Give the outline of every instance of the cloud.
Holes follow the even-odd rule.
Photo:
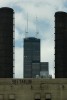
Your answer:
[[[15,78],[23,78],[23,48],[16,47],[15,50],[15,71],[14,69],[15,74]]]
[[[54,78],[54,47],[53,42],[49,41],[51,40],[44,41],[46,40],[42,40],[41,43],[41,61],[45,62],[49,62],[49,72]]]
[[[15,31],[15,41],[20,40],[21,39],[21,35],[18,30],[17,28]]]

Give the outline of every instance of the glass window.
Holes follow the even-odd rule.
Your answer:
[[[0,100],[3,100],[4,98],[3,94],[0,94]]]
[[[41,100],[41,98],[40,93],[36,93],[35,96],[35,100]]]
[[[15,95],[13,94],[9,94],[9,100],[15,100]]]
[[[46,93],[45,98],[45,100],[51,100],[51,93]]]

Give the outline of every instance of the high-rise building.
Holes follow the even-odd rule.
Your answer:
[[[13,76],[13,14],[14,12],[12,8],[4,7],[2,8],[0,8],[0,78],[12,78]]]
[[[55,78],[67,78],[67,13],[66,12],[62,12],[60,11],[61,12],[56,12],[55,15]]]
[[[30,38],[25,38],[24,41],[24,78],[33,78],[37,76],[35,75],[40,75],[40,39],[39,39],[32,37],[28,37]]]

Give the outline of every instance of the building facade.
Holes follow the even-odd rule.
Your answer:
[[[4,7],[2,8],[0,8],[0,78],[12,78],[13,76],[13,16],[14,12],[12,8]]]
[[[49,64],[48,62],[40,62],[40,76],[43,77],[48,77],[49,75],[49,66],[48,68]]]
[[[37,74],[40,75],[40,39],[39,39],[32,37],[28,37],[30,38],[25,38],[24,41],[24,78],[31,78],[36,76]]]
[[[0,100],[67,100],[67,79],[61,79],[63,78],[59,79],[60,78],[56,79],[43,79],[45,78],[39,79],[40,78],[36,79],[6,79],[8,78],[4,79],[4,78],[2,79],[1,77],[0,82]]]
[[[67,78],[67,13],[65,12],[56,12],[55,15],[55,78]]]
[[[38,76],[40,76],[40,62],[39,61],[37,62],[33,62],[32,65],[32,77],[35,78]]]

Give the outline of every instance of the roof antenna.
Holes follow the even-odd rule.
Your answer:
[[[26,31],[26,25],[25,28],[25,38],[27,37],[26,34],[27,36]]]
[[[37,28],[38,24],[38,17],[36,15],[36,36],[37,38],[39,33],[38,30],[38,26]]]
[[[25,38],[27,38],[28,32],[28,12],[27,15],[27,21],[25,29]]]
[[[27,28],[26,33],[28,33],[28,12],[27,15]]]

